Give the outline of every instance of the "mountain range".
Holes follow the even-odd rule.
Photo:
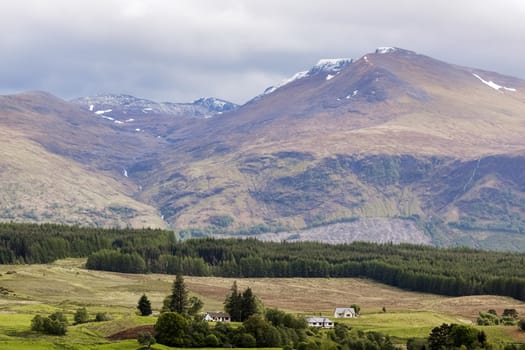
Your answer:
[[[30,92],[0,97],[0,219],[4,221],[52,222],[109,227],[122,226],[172,228],[187,236],[208,234],[237,235],[257,235],[263,239],[290,240],[410,242],[439,245],[464,245],[483,248],[525,251],[525,88],[524,80],[486,71],[450,64],[404,49],[383,47],[356,59],[325,59],[260,94],[241,106],[216,98],[203,98],[190,103],[159,103],[126,95],[102,95],[66,101],[43,92]]]

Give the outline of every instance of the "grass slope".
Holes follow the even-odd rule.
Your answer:
[[[129,196],[130,189],[125,185],[100,173],[96,173],[86,169],[80,165],[56,155],[50,153],[36,143],[13,135],[14,131],[5,131],[0,128],[0,186],[2,190],[0,197],[0,221],[48,222],[113,227],[124,226],[147,227],[165,227],[164,223],[153,207],[139,202]]]
[[[0,349],[53,349],[60,348],[83,349],[127,349],[139,346],[135,341],[109,342],[105,337],[125,329],[156,322],[156,317],[136,317],[136,304],[142,293],[146,293],[155,312],[159,311],[163,299],[170,291],[175,276],[150,274],[146,275],[130,275],[86,270],[82,268],[83,260],[69,259],[46,265],[0,265],[0,286],[13,291],[7,295],[0,296]],[[355,303],[362,307],[362,316],[357,319],[340,321],[348,324],[357,330],[382,332],[401,339],[426,336],[432,328],[444,322],[472,324],[478,313],[492,308],[501,313],[504,308],[516,308],[521,314],[525,313],[525,304],[509,298],[490,296],[452,298],[420,293],[407,292],[362,279],[321,279],[288,278],[284,279],[242,279],[236,280],[240,289],[250,286],[266,307],[278,308],[297,314],[331,316],[335,306],[345,306]],[[48,314],[57,310],[63,311],[72,323],[74,311],[85,306],[93,319],[96,312],[107,312],[113,317],[113,321],[70,326],[65,337],[44,336],[30,331],[30,321],[37,314]],[[186,277],[185,281],[192,294],[196,295],[204,301],[204,310],[222,310],[224,299],[235,279],[210,277]],[[516,331],[516,327],[484,327],[491,340],[499,342],[523,341],[523,335]],[[166,349],[157,344],[156,349]]]

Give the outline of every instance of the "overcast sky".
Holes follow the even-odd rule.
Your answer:
[[[525,1],[519,0],[285,0],[18,0],[3,1],[0,11],[0,95],[30,90],[45,90],[66,99],[109,92],[125,93],[158,101],[188,102],[203,96],[212,96],[242,103],[298,71],[305,70],[322,58],[347,57],[358,58],[380,46],[402,47],[452,63],[491,70],[525,79]]]

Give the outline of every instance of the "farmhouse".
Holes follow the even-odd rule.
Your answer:
[[[357,317],[357,315],[354,308],[336,308],[334,312],[334,317],[337,318],[353,318]]]
[[[214,322],[230,322],[231,318],[229,314],[224,312],[206,312],[204,315],[204,320]]]
[[[307,320],[308,326],[312,327],[321,328],[332,328],[334,327],[334,323],[330,319],[322,317],[310,317],[312,318],[307,318]]]

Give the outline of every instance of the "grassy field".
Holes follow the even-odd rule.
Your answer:
[[[153,274],[143,275],[134,275],[85,270],[83,266],[84,260],[70,259],[47,265],[0,265],[0,286],[9,289],[12,293],[0,296],[0,349],[128,349],[139,348],[135,340],[112,342],[105,337],[128,328],[156,322],[156,317],[140,317],[136,315],[136,304],[142,293],[147,293],[155,313],[161,309],[163,299],[170,291],[175,276]],[[237,279],[210,277],[185,277],[190,292],[203,300],[205,311],[222,310],[224,299],[235,279],[240,289],[250,286],[266,307],[273,307],[304,316],[324,315],[331,316],[334,308],[356,304],[361,305],[361,317],[342,321],[357,330],[383,332],[403,341],[411,337],[426,337],[432,328],[443,323],[474,324],[479,311],[494,309],[500,314],[506,308],[514,308],[525,315],[525,304],[510,298],[491,296],[476,296],[453,298],[427,294],[408,292],[362,279],[314,279],[296,278],[274,279]],[[30,321],[36,314],[47,315],[55,311],[63,311],[72,323],[74,311],[85,306],[93,319],[97,312],[107,312],[113,317],[113,321],[70,326],[65,337],[44,336],[30,331]],[[525,342],[525,336],[514,327],[482,327],[493,342]],[[155,349],[166,349],[162,346],[156,345]]]

